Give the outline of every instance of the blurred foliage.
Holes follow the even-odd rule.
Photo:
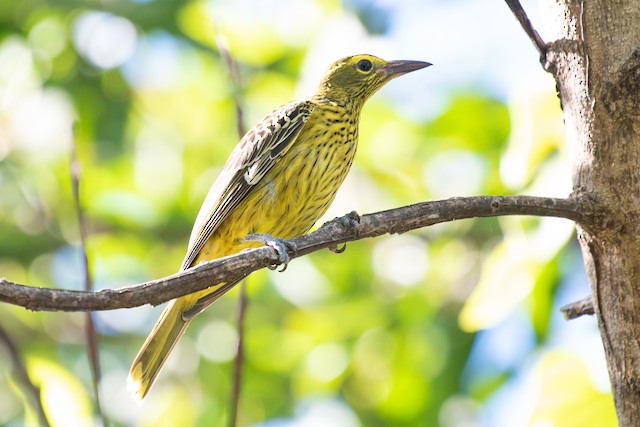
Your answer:
[[[380,37],[392,29],[387,15],[394,6],[362,1],[294,1],[270,14],[274,2],[20,0],[0,2],[0,275],[19,283],[75,289],[81,287],[78,227],[73,210],[69,166],[72,121],[77,123],[76,140],[83,169],[80,192],[92,226],[88,252],[98,287],[117,287],[168,275],[179,267],[195,215],[209,187],[236,141],[232,88],[214,42],[216,30],[226,36],[232,53],[240,62],[248,124],[295,95],[303,68],[324,68],[307,49],[322,32],[323,22],[343,16]],[[567,338],[557,312],[559,294],[569,295],[584,278],[570,223],[554,219],[504,218],[463,221],[352,244],[344,254],[319,253],[293,262],[286,273],[258,272],[248,280],[247,360],[239,423],[254,426],[518,426],[615,426],[612,400],[601,380],[603,366],[588,362],[592,353]],[[477,88],[455,91],[437,114],[423,119],[409,118],[379,95],[366,106],[361,125],[361,142],[357,162],[327,218],[351,211],[368,212],[435,198],[480,194],[567,194],[569,181],[564,163],[562,117],[551,84],[547,91],[523,90],[507,102]],[[225,425],[237,333],[234,325],[236,294],[235,290],[194,321],[147,400],[139,408],[126,393],[125,380],[130,362],[160,311],[142,308],[98,314],[105,412],[115,425],[164,426]],[[81,315],[70,313],[33,313],[13,306],[0,306],[0,321],[16,339],[33,380],[41,387],[46,410],[55,426],[89,425],[94,414]],[[8,356],[0,349],[0,425],[35,425],[28,399],[12,380]],[[593,321],[587,320],[571,335],[588,344],[598,335]],[[299,22],[295,16],[315,16],[308,22]]]

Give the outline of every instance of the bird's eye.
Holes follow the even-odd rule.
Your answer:
[[[359,61],[356,65],[357,69],[365,73],[370,71],[373,67],[373,65],[371,61],[364,59]]]

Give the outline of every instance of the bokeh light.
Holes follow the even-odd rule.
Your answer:
[[[218,35],[238,62],[245,123],[248,127],[278,105],[311,94],[331,60],[364,51],[390,59],[428,60],[435,66],[393,81],[366,104],[361,121],[359,151],[353,168],[323,221],[355,210],[361,214],[439,198],[485,194],[528,194],[565,197],[572,189],[564,142],[563,117],[552,80],[540,67],[536,52],[503,2],[443,1],[235,1],[207,0],[145,1],[80,4],[76,2],[4,2],[0,12],[0,275],[24,284],[72,289],[84,287],[77,218],[71,189],[70,152],[73,142],[81,167],[80,197],[89,225],[87,253],[96,289],[116,288],[172,274],[179,268],[198,207],[238,139],[231,77],[215,43]],[[588,295],[584,269],[569,220],[511,217],[458,221],[408,233],[352,242],[341,255],[323,251],[293,260],[285,272],[255,273],[248,282],[249,306],[244,337],[246,344],[240,424],[254,427],[393,426],[495,427],[572,425],[566,414],[585,414],[579,425],[616,425],[599,331],[592,318],[565,323],[557,307]],[[113,426],[225,426],[238,338],[235,289],[194,320],[174,351],[148,399],[139,407],[127,393],[125,380],[131,361],[163,307],[142,307],[94,314],[100,341],[103,408]],[[55,426],[93,425],[97,416],[85,346],[84,315],[77,313],[36,313],[0,305],[0,324],[12,334]],[[17,381],[7,352],[0,346],[0,425],[29,425],[33,419],[32,403]],[[541,12],[534,1],[522,2],[534,23]]]
[[[81,13],[74,22],[73,40],[79,52],[92,63],[98,67],[105,69],[115,68],[122,65],[131,57],[135,50],[137,39],[137,33],[134,25],[125,18],[108,13],[97,11]]]

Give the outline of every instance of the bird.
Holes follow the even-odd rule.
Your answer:
[[[307,99],[290,102],[272,111],[243,136],[230,155],[219,175],[212,185],[195,220],[181,271],[206,261],[237,253],[245,249],[269,243],[280,243],[307,232],[329,207],[352,165],[358,143],[359,118],[364,104],[377,91],[393,78],[430,66],[429,62],[408,60],[386,61],[370,54],[360,54],[339,59],[329,67],[313,95]],[[133,361],[127,381],[129,390],[139,402],[148,394],[168,356],[194,316],[203,311],[238,282],[216,284],[207,289],[180,297],[169,302]],[[287,262],[280,244],[275,246]]]

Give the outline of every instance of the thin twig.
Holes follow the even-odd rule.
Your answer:
[[[13,365],[14,374],[18,383],[23,389],[27,398],[31,397],[40,425],[44,427],[49,427],[50,424],[45,412],[41,398],[41,393],[39,388],[31,380],[26,367],[23,362],[18,348],[4,328],[0,325],[0,340],[6,348]]]
[[[534,28],[526,13],[522,7],[519,0],[505,0],[510,9],[513,13],[532,42],[538,51],[540,56],[540,61],[544,66],[546,62],[546,55],[547,47],[537,31]]]
[[[238,339],[236,355],[234,359],[233,370],[233,376],[229,420],[229,427],[235,427],[237,424],[240,397],[241,396],[244,361],[244,352],[245,320],[249,302],[246,287],[246,282],[243,280],[240,284],[240,294],[238,304],[237,321],[238,335]]]
[[[80,247],[82,259],[82,267],[84,271],[84,290],[88,292],[93,291],[93,285],[86,248],[88,233],[88,226],[80,198],[81,166],[77,156],[75,133],[75,125],[72,131],[71,157],[70,167],[72,188],[80,237]],[[96,408],[103,427],[108,427],[108,422],[101,406],[99,386],[101,378],[100,365],[98,347],[98,338],[96,333],[94,320],[92,312],[85,312],[85,337],[88,350],[88,357],[92,375],[92,381],[96,404]]]
[[[229,72],[232,82],[232,91],[236,117],[236,127],[239,137],[242,137],[246,131],[244,120],[244,110],[241,96],[242,92],[241,78],[237,63],[231,56],[225,37],[219,33],[216,37],[216,43],[220,54]]]
[[[239,404],[241,394],[244,358],[244,348],[245,326],[246,313],[248,308],[248,299],[245,280],[240,283],[240,294],[238,302],[237,322],[238,334],[238,339],[236,355],[234,361],[231,399],[230,404],[229,427],[235,427],[237,423]],[[233,96],[236,113],[236,123],[238,135],[240,137],[245,134],[244,114],[241,99],[241,80],[237,62],[232,58],[225,39],[220,33],[216,38],[216,43],[220,53],[228,69],[232,80]]]
[[[292,259],[348,242],[390,234],[397,234],[441,223],[470,218],[515,215],[527,215],[566,218],[585,226],[598,219],[590,200],[572,197],[563,199],[526,196],[476,196],[454,198],[437,201],[425,202],[361,216],[358,223],[341,220],[330,221],[315,232],[289,240],[296,250],[289,253]],[[173,275],[133,286],[113,290],[107,289],[92,292],[34,287],[16,284],[0,277],[0,301],[24,307],[31,310],[80,311],[108,310],[141,306],[147,304],[158,305],[172,299],[206,289],[214,284],[239,280],[255,271],[278,263],[279,255],[270,247],[262,247],[207,262]]]
[[[560,310],[563,314],[566,320],[571,320],[580,317],[584,315],[594,315],[595,313],[593,302],[593,298],[589,296],[578,301],[563,306]]]

